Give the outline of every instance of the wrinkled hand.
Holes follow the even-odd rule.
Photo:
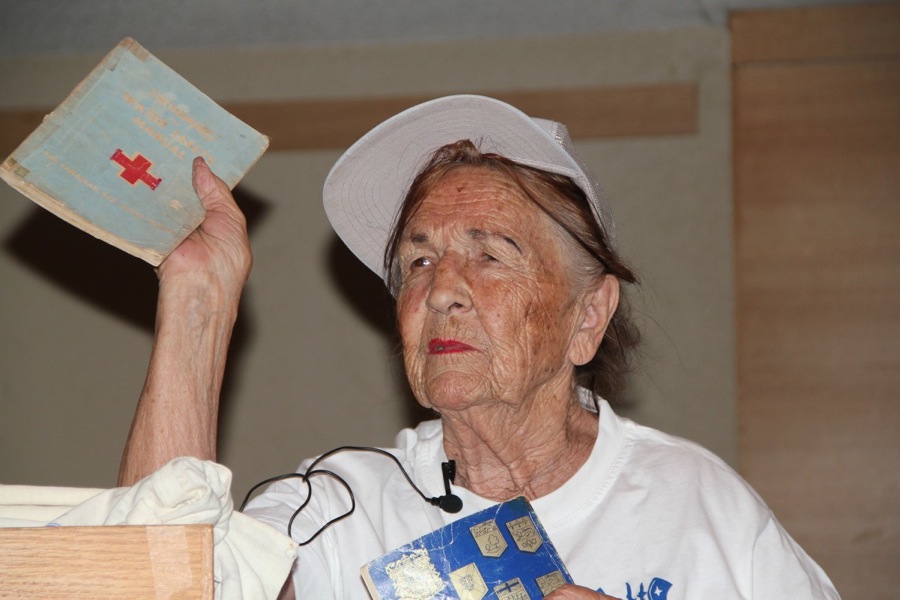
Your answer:
[[[545,596],[545,600],[618,600],[610,596],[605,595],[584,587],[570,584],[566,584],[556,589],[549,595]]]
[[[161,283],[184,276],[202,281],[214,281],[224,285],[225,289],[240,291],[249,275],[252,259],[245,218],[235,202],[229,188],[222,180],[215,176],[202,158],[194,158],[192,176],[194,189],[207,212],[203,222],[158,266],[157,273]]]

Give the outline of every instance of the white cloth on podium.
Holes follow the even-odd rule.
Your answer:
[[[289,573],[295,557],[297,544],[270,526],[234,511],[230,492],[231,472],[223,465],[183,456],[174,460],[132,486],[109,489],[0,485],[0,527],[81,526],[112,525],[164,525],[213,524],[216,598],[276,598]]]

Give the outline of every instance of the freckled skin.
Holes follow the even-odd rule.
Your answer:
[[[576,403],[574,388],[574,366],[581,363],[573,349],[585,318],[585,292],[573,288],[568,267],[571,258],[562,241],[563,232],[506,177],[484,168],[465,167],[451,171],[435,186],[405,229],[398,253],[402,276],[396,305],[407,375],[414,395],[422,405],[438,410],[444,423],[446,455],[459,461],[457,483],[488,498],[505,499],[521,493],[532,499],[550,492],[567,480],[588,456],[597,432],[596,419]],[[434,339],[459,341],[472,347],[469,351],[445,354],[429,352],[429,343]]]
[[[399,252],[404,277],[398,299],[398,314],[408,376],[418,401],[429,407],[458,410],[482,403],[504,402],[516,405],[556,379],[568,379],[571,367],[565,359],[573,329],[575,299],[566,277],[562,252],[551,221],[508,180],[487,170],[462,169],[450,173],[424,201],[408,228]],[[475,347],[475,352],[430,357],[427,343],[434,338],[455,339]],[[406,242],[413,234],[426,238],[415,242]],[[412,261],[424,258],[428,264],[411,265]],[[484,232],[486,236],[472,235],[472,230]]]

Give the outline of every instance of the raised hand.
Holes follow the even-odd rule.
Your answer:
[[[198,157],[193,162],[193,183],[195,191],[207,212],[205,219],[197,229],[189,235],[159,267],[157,272],[161,282],[184,275],[214,279],[229,288],[240,290],[246,281],[252,264],[252,259],[246,225],[246,219],[236,204],[226,184],[213,174],[203,159]]]

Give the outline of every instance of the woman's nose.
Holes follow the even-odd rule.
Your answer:
[[[467,311],[471,306],[471,298],[469,286],[464,273],[464,261],[458,257],[446,255],[436,265],[426,303],[430,309],[440,313],[447,314]]]

